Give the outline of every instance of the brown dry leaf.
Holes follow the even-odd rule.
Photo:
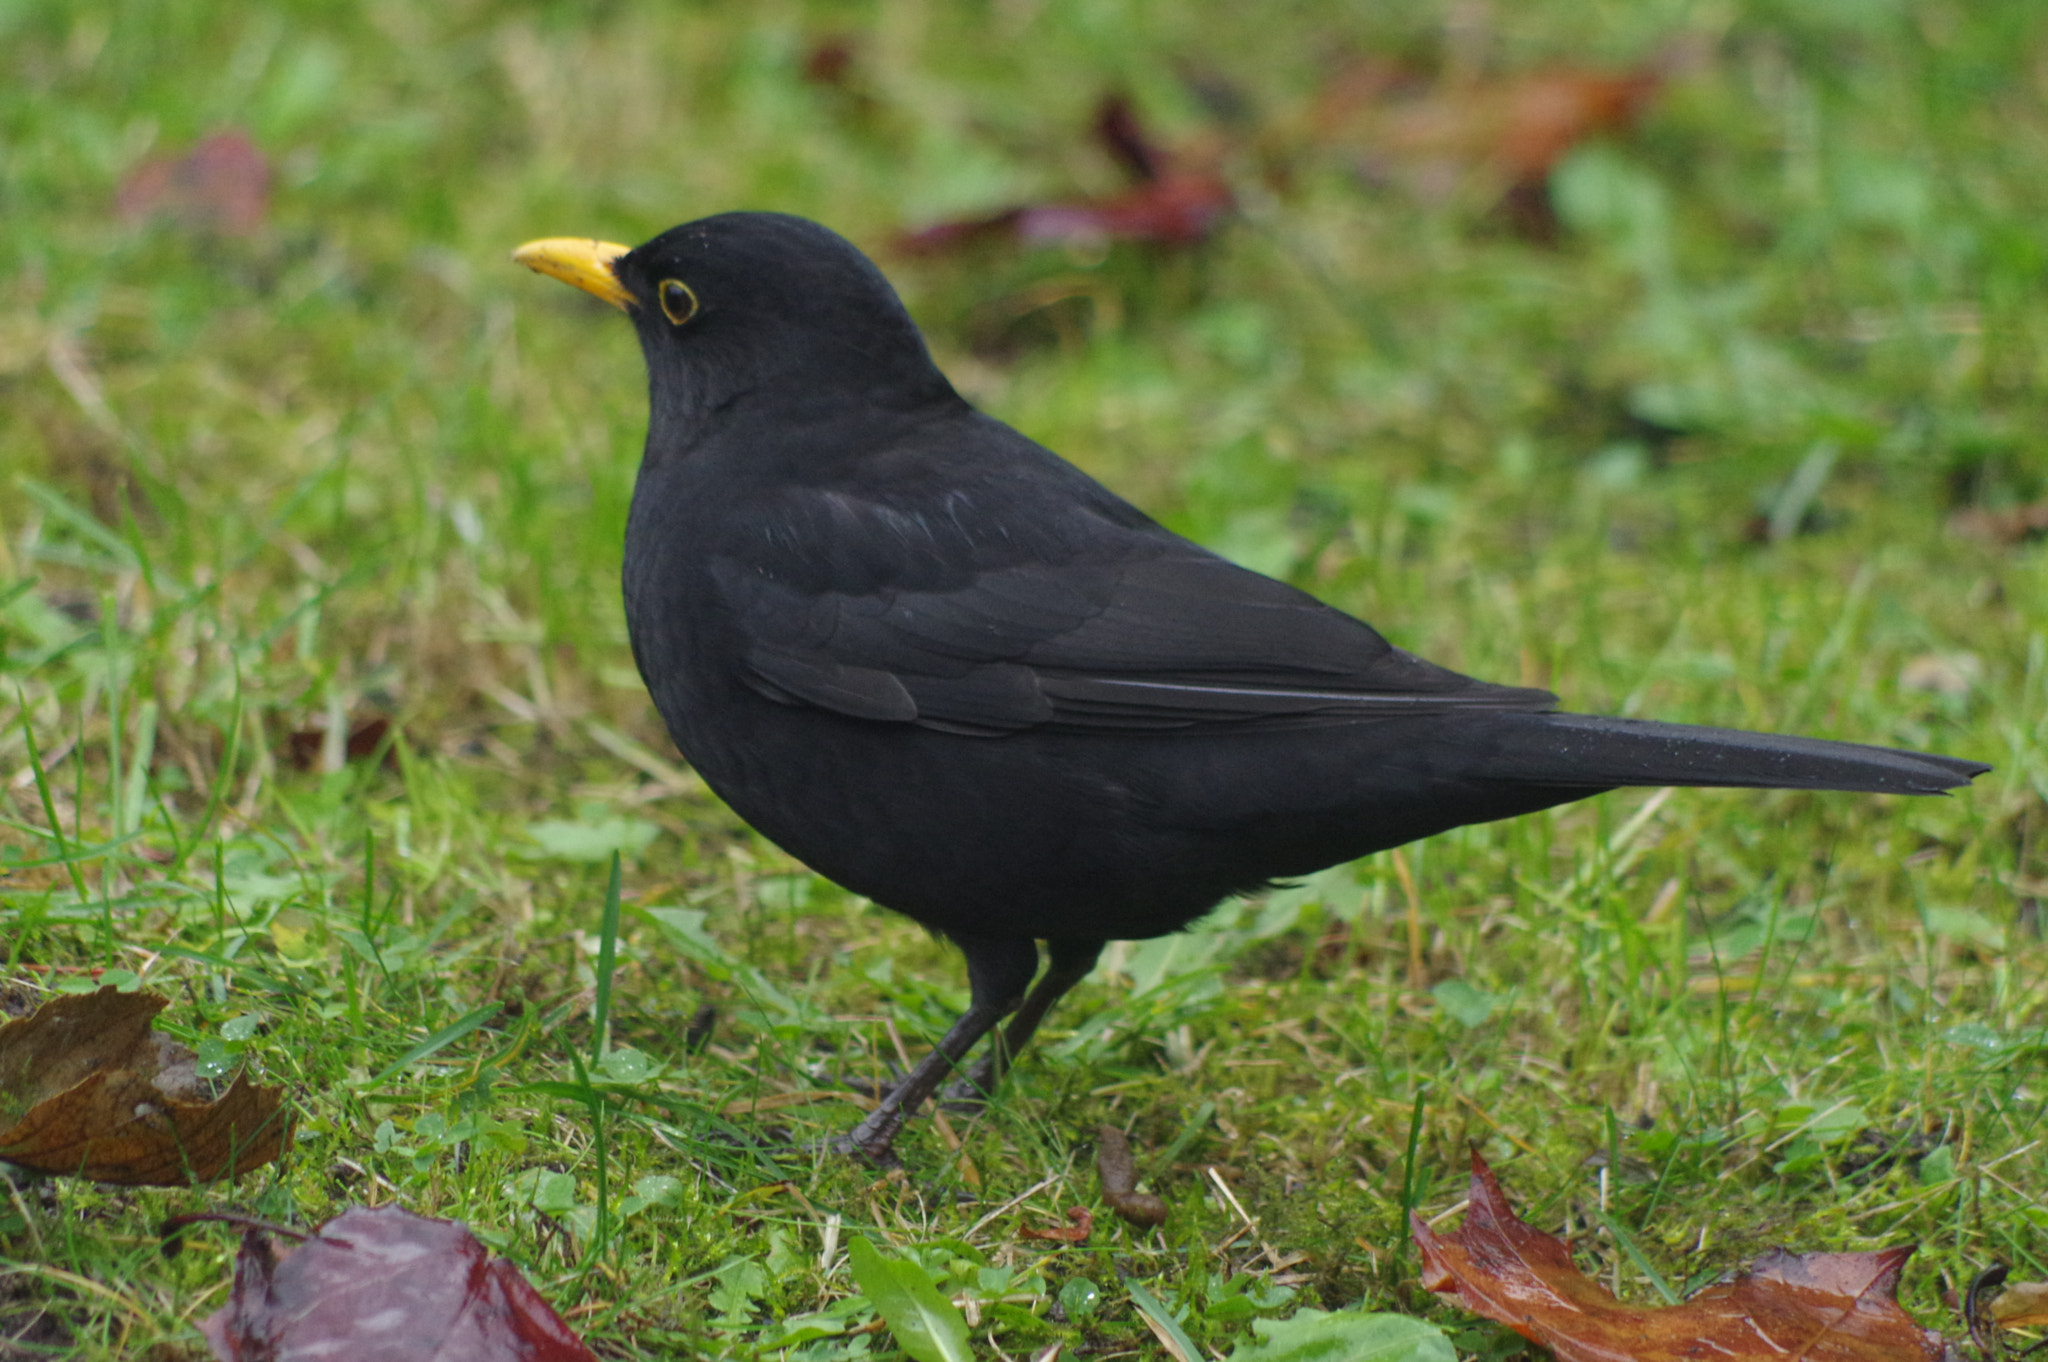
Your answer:
[[[383,765],[386,770],[397,771],[398,762],[395,744],[386,746],[384,741],[393,729],[389,717],[377,716],[351,723],[339,747],[339,759],[343,764],[364,761],[377,754],[380,747],[384,750]],[[301,771],[340,768],[327,766],[328,730],[322,727],[293,730],[287,735],[283,755],[294,768]]]
[[[1898,680],[1900,689],[1960,699],[1967,696],[1983,680],[1984,668],[1981,657],[1969,652],[1923,653],[1907,661],[1901,669]]]
[[[2001,545],[2013,545],[2037,540],[2048,534],[2048,500],[2004,509],[1969,508],[1955,513],[1949,523],[1951,531],[1961,536],[1980,539]]]
[[[251,235],[261,227],[268,211],[271,172],[267,159],[246,132],[230,129],[205,138],[183,157],[150,159],[128,175],[117,192],[116,213],[125,220],[138,221],[161,215],[169,217],[191,229],[237,236]]]
[[[290,1120],[282,1109],[282,1088],[256,1085],[240,1074],[224,1095],[208,1101],[200,1088],[192,1051],[150,1030],[152,1019],[169,1001],[161,995],[105,987],[93,993],[55,998],[29,1017],[0,1024],[0,1154],[0,1159],[42,1172],[122,1185],[186,1186],[236,1175],[277,1159],[289,1138]]]
[[[2048,1283],[2038,1282],[2006,1283],[2002,1291],[1990,1305],[1990,1318],[2000,1329],[2015,1329],[2048,1325]]]
[[[1169,1214],[1167,1204],[1155,1194],[1137,1192],[1135,1165],[1128,1139],[1122,1130],[1104,1124],[1098,1128],[1097,1164],[1104,1198],[1120,1216],[1133,1225],[1148,1228],[1163,1224]]]
[[[1326,87],[1308,121],[1314,137],[1325,144],[1353,150],[1369,178],[1395,183],[1428,202],[1441,202],[1462,194],[1501,207],[1520,226],[1538,236],[1552,230],[1545,185],[1550,172],[1569,150],[1592,137],[1630,129],[1654,102],[1670,73],[1668,60],[1617,73],[1563,67],[1489,79],[1445,81],[1424,88],[1408,71],[1369,57],[1342,69]]]
[[[1796,1255],[1774,1250],[1737,1279],[1708,1287],[1677,1306],[1629,1306],[1577,1270],[1565,1243],[1528,1225],[1514,1215],[1490,1169],[1475,1151],[1466,1219],[1459,1233],[1439,1238],[1418,1215],[1411,1215],[1412,1234],[1424,1257],[1423,1283],[1429,1290],[1456,1295],[1469,1308],[1552,1350],[1561,1362],[1677,1362],[1711,1356],[1718,1362],[1784,1362],[1939,1362],[1947,1351],[1940,1335],[1921,1329],[1895,1301],[1898,1278],[1911,1246],[1870,1253]]]
[[[1209,235],[1233,208],[1233,195],[1216,168],[1220,147],[1164,148],[1148,137],[1127,97],[1111,94],[1100,102],[1092,132],[1105,151],[1134,182],[1126,192],[1101,197],[1017,206],[988,216],[942,223],[899,237],[898,249],[910,254],[934,254],[984,239],[1004,237],[1027,244],[1086,244],[1123,240],[1182,245],[1196,243]]]
[[[816,39],[806,52],[801,71],[804,83],[833,88],[846,88],[855,65],[856,51],[852,39],[842,34]]]
[[[1092,1232],[1092,1214],[1085,1207],[1075,1206],[1065,1212],[1069,1225],[1065,1227],[1025,1227],[1019,1230],[1019,1237],[1023,1239],[1070,1243],[1086,1243]]]

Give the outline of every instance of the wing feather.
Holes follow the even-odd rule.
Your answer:
[[[1251,572],[1152,525],[1103,524],[1095,535],[1067,534],[1064,541],[1090,546],[1055,558],[996,533],[968,545],[919,543],[906,516],[878,507],[874,537],[862,544],[867,591],[821,591],[778,578],[735,555],[717,560],[712,575],[730,617],[744,634],[748,684],[784,703],[810,704],[854,717],[983,735],[1044,726],[1147,731],[1216,723],[1350,720],[1462,708],[1549,709],[1556,699],[1544,691],[1495,686],[1440,668],[1394,647],[1369,626],[1280,581]],[[811,528],[828,523],[832,536],[862,534],[861,503],[838,492],[827,515],[805,516]],[[877,563],[880,543],[903,556],[900,575]],[[934,561],[959,565],[935,582]]]

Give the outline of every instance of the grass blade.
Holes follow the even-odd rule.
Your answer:
[[[1165,1305],[1155,1297],[1136,1279],[1123,1278],[1133,1303],[1163,1348],[1179,1362],[1203,1362],[1204,1356]]]
[[[501,1014],[504,1005],[494,1001],[473,1009],[454,1023],[424,1040],[362,1085],[365,1089],[377,1087],[410,1065],[435,1053],[478,1029]]]

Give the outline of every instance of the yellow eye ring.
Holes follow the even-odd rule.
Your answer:
[[[658,285],[657,294],[659,303],[664,313],[671,323],[679,326],[690,320],[696,313],[699,306],[697,297],[688,285],[677,279],[666,279]]]

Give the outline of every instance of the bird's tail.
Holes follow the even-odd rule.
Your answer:
[[[1487,775],[1496,780],[1556,787],[1679,786],[1807,789],[1927,795],[1962,786],[1991,768],[1984,763],[1911,751],[1766,733],[1552,712],[1500,715],[1499,748],[1488,754]]]

